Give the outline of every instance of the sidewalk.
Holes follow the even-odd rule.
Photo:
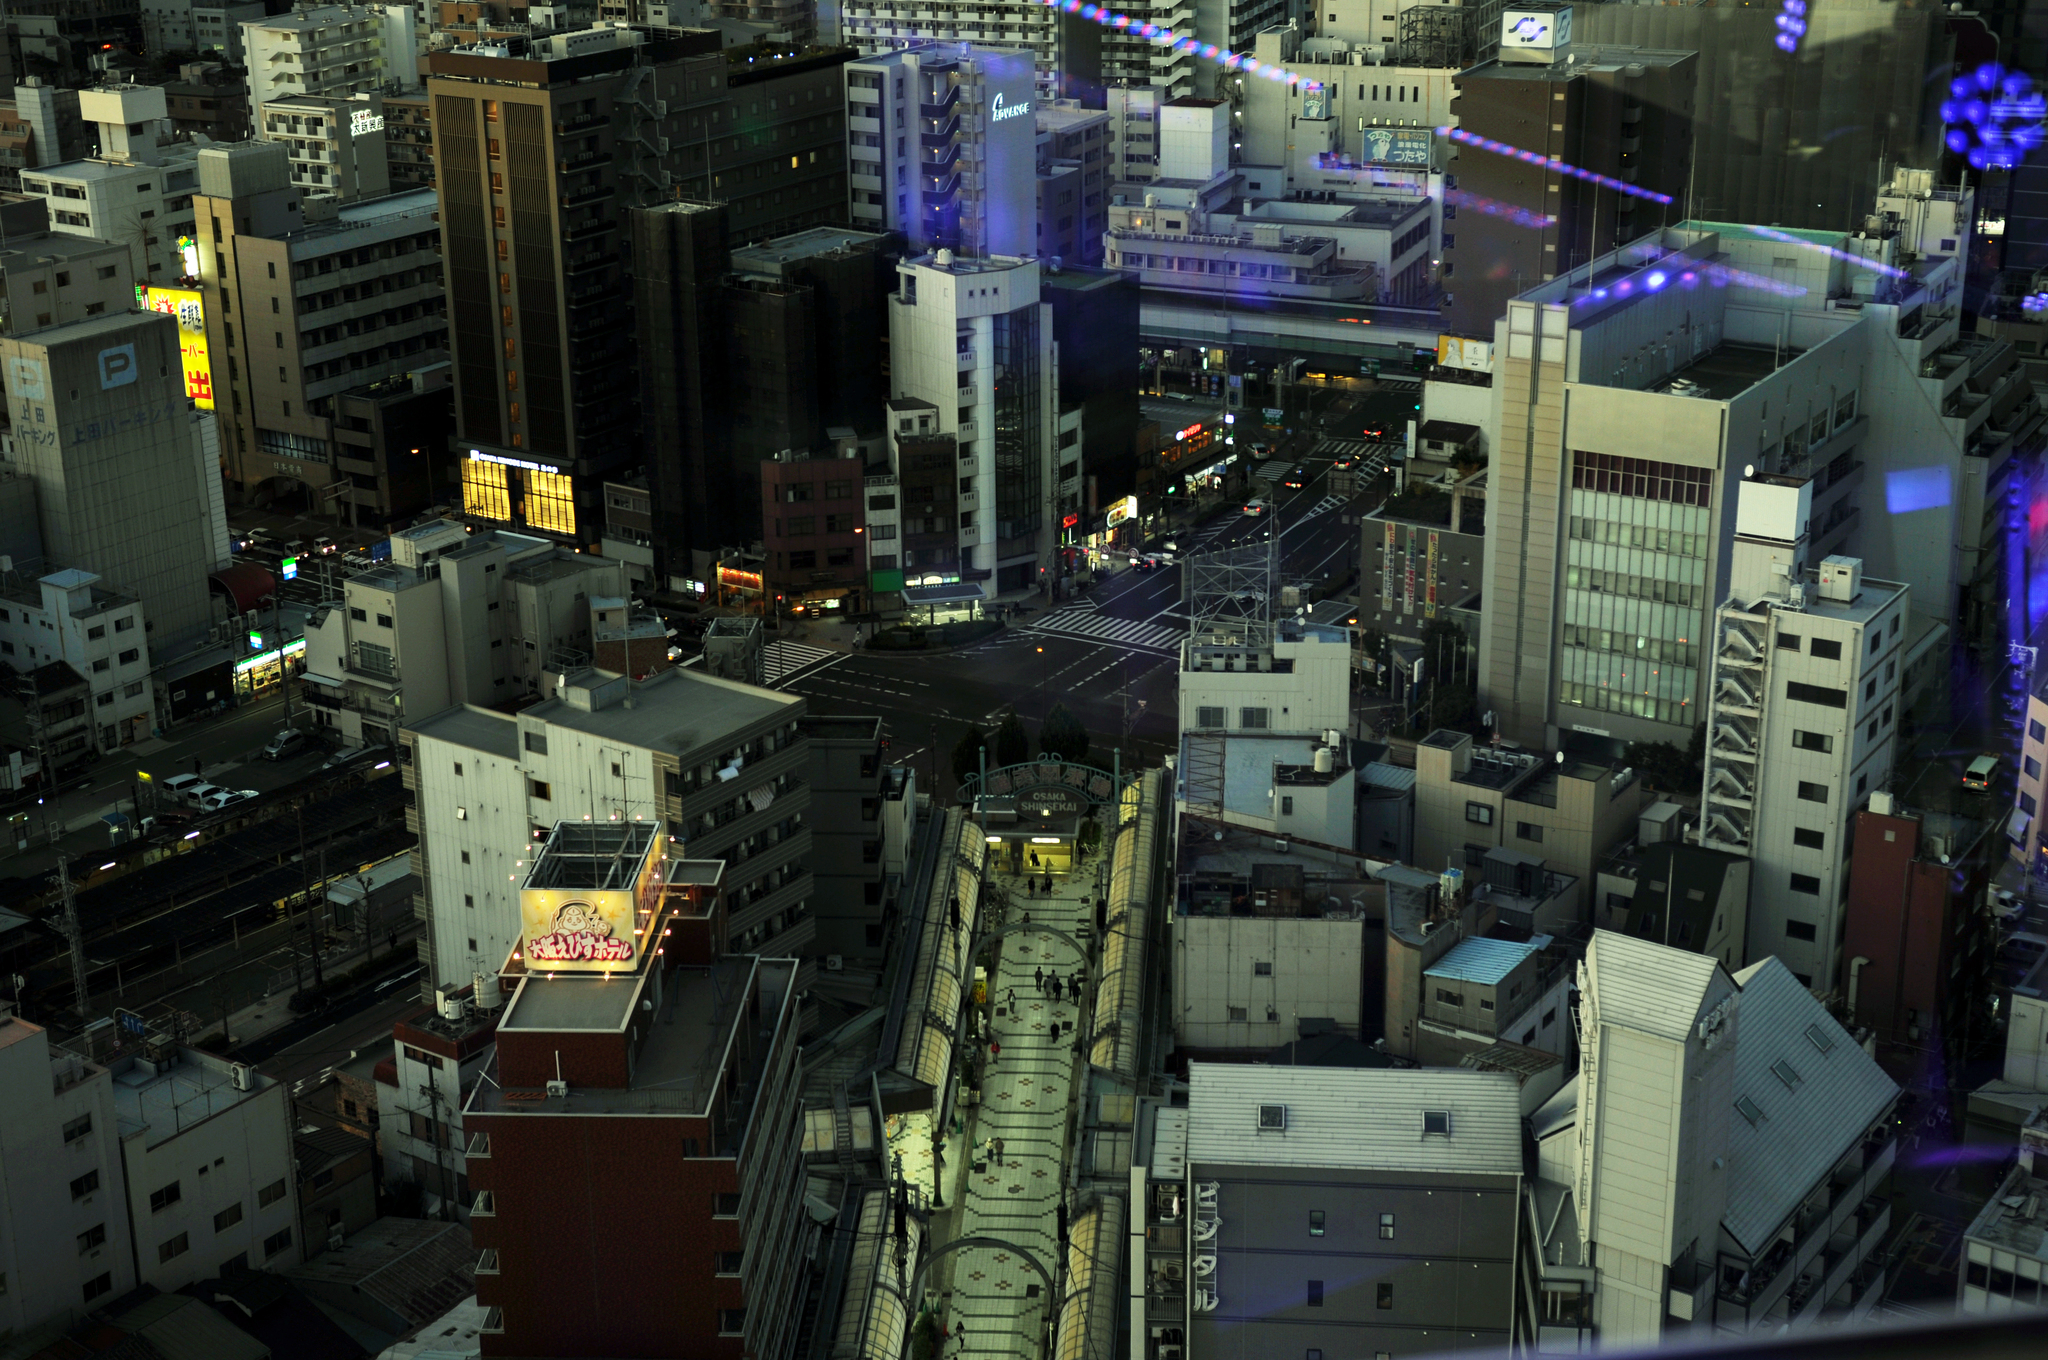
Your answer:
[[[953,1237],[992,1237],[1029,1251],[1057,1280],[1061,1270],[1056,1221],[1068,1167],[1071,1113],[1082,1075],[1074,1029],[1085,1001],[1050,1000],[1037,988],[1036,969],[1067,976],[1085,967],[1064,942],[1050,935],[1011,934],[1002,941],[1000,962],[990,978],[991,1030],[1002,1051],[985,1070],[982,1091],[963,1140],[971,1151]],[[1053,1304],[1039,1274],[1015,1252],[993,1247],[969,1247],[954,1253],[940,1307],[953,1336],[944,1356],[1035,1357],[1041,1354]],[[1076,935],[1092,925],[1093,866],[1085,865],[1073,877],[1055,875],[1053,897],[1024,895],[1023,879],[1000,874],[999,881],[1012,892],[1011,922],[1025,917]],[[1000,1162],[987,1155],[988,1143],[999,1138],[1004,1146]],[[1052,1024],[1061,1024],[1061,1038],[1051,1039]]]

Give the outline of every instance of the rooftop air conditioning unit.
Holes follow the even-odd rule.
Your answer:
[[[230,1066],[230,1075],[233,1088],[238,1091],[248,1091],[252,1089],[254,1072],[248,1064],[236,1063]]]
[[[546,1085],[546,1093],[548,1097],[566,1097],[568,1093],[568,1083],[563,1080],[547,1080]]]
[[[824,965],[825,972],[838,972],[844,970],[844,960],[842,955],[834,954],[825,956]]]

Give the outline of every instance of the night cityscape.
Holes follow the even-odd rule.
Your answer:
[[[8,0],[0,86],[0,1360],[1370,1360],[1702,1353],[1756,1360],[2025,1360],[2048,1351],[2048,4],[1906,0],[701,0]]]

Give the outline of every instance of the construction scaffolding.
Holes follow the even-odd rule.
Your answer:
[[[1410,5],[1399,13],[1399,51],[1401,63],[1408,66],[1465,69],[1497,56],[1502,0],[1482,0],[1475,4],[1438,6]]]

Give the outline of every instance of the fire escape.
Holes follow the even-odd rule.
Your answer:
[[[1770,623],[1768,613],[1747,613],[1728,607],[1717,614],[1703,794],[1702,845],[1747,853],[1754,833],[1758,779],[1758,753],[1765,743],[1763,696],[1767,695]]]

